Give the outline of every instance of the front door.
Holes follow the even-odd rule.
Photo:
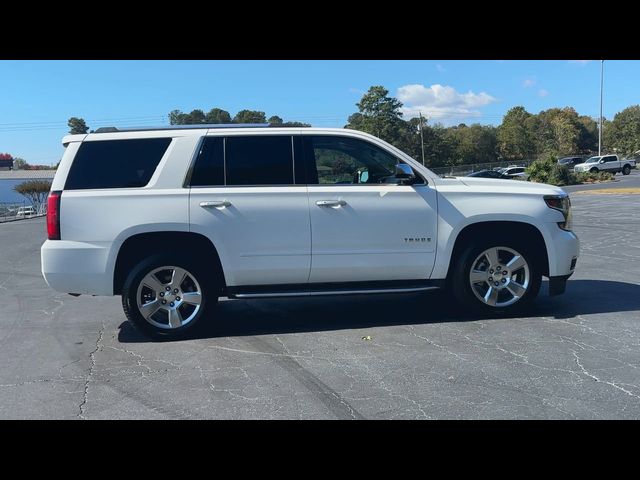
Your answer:
[[[394,175],[395,165],[402,162],[391,153],[368,141],[352,137],[333,135],[312,135],[303,137],[307,169],[312,239],[312,258],[310,283],[428,279],[435,261],[437,217],[436,190],[424,182],[412,185],[400,185]]]

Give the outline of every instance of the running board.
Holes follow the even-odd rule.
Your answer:
[[[406,293],[419,292],[439,289],[444,286],[444,281],[433,280],[429,281],[416,281],[374,282],[353,282],[325,284],[297,285],[276,285],[233,287],[227,287],[226,293],[229,298],[236,299],[291,297],[326,296],[339,295],[381,294],[386,293]]]

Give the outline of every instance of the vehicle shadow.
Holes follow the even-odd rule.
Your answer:
[[[216,306],[215,317],[186,339],[312,332],[400,325],[409,325],[514,318],[519,317],[502,315],[484,316],[474,315],[459,309],[449,294],[442,290],[417,294],[397,294],[243,300],[222,301]],[[640,311],[640,285],[622,282],[595,280],[569,280],[565,295],[550,298],[547,293],[548,283],[544,282],[538,299],[526,317],[546,317],[565,319],[588,314]],[[147,342],[152,340],[124,321],[120,326],[119,341],[123,343]]]

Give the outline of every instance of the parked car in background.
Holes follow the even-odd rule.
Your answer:
[[[596,173],[600,171],[606,171],[614,174],[620,172],[624,175],[629,175],[632,168],[636,168],[636,161],[631,159],[626,159],[620,160],[617,155],[604,155],[602,156],[594,156],[590,158],[585,162],[574,167],[574,172],[587,172]]]
[[[467,177],[491,178],[500,179],[510,179],[511,177],[505,175],[498,171],[494,170],[482,170],[480,171],[474,172],[467,175]]]
[[[513,179],[520,178],[525,179],[529,177],[526,173],[526,168],[524,167],[512,166],[514,167],[508,167],[500,173],[505,176],[505,178]]]
[[[17,209],[16,216],[19,217],[28,217],[34,215],[37,213],[34,207],[32,206],[29,206],[25,207],[20,207]]]
[[[558,159],[557,163],[561,165],[565,166],[571,170],[576,166],[574,165],[582,164],[584,161],[583,157],[579,156],[569,156],[571,157],[566,157]]]

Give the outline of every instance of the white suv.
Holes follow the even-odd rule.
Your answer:
[[[460,302],[478,311],[509,311],[525,307],[537,296],[543,275],[549,277],[550,294],[564,293],[566,281],[574,270],[580,244],[571,229],[570,200],[561,189],[547,185],[480,178],[441,178],[392,145],[363,132],[341,129],[198,126],[119,130],[110,127],[85,135],[71,135],[62,139],[66,149],[52,184],[47,213],[48,239],[42,247],[42,272],[48,284],[57,291],[74,294],[121,295],[126,316],[137,326],[155,336],[178,336],[212,318],[218,297],[247,298],[420,291],[448,286]]]

